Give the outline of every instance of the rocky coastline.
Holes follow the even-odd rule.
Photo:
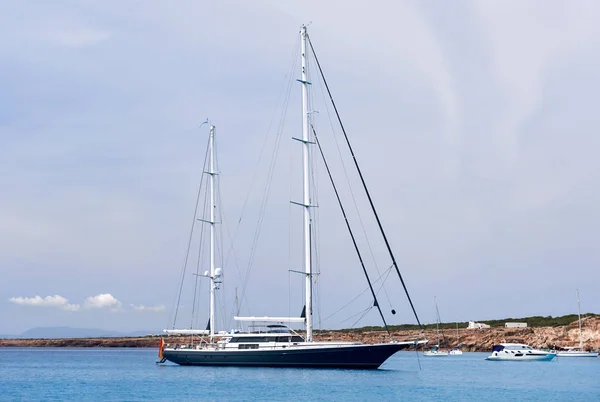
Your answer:
[[[558,347],[579,346],[579,335],[578,322],[574,323],[565,326],[551,327],[510,328],[497,327],[482,329],[459,329],[460,346],[463,351],[478,352],[486,352],[491,351],[493,346],[499,343],[524,343],[539,348],[553,349]],[[387,334],[382,331],[370,331],[368,332],[346,333],[332,332],[318,334],[318,340],[335,340],[360,341],[366,343],[388,342]],[[586,321],[582,329],[582,334],[584,349],[600,351],[600,318],[593,318]],[[405,330],[403,331],[393,331],[392,335],[395,340],[412,340],[422,338],[418,330]],[[441,349],[448,349],[456,346],[456,331],[444,330],[444,336],[440,343]],[[437,335],[435,330],[425,330],[424,335],[431,345],[437,343]]]
[[[493,345],[504,342],[525,343],[535,347],[544,348],[575,346],[579,345],[579,335],[578,324],[575,322],[565,326],[555,327],[512,328],[495,327],[486,329],[459,329],[460,344],[463,351],[475,351],[479,352],[490,351]],[[157,348],[160,341],[160,336],[146,336],[144,337],[100,338],[25,339],[0,339],[0,347],[82,347]],[[331,340],[358,341],[369,344],[390,341],[385,331],[317,331],[314,335],[315,340],[324,341]],[[586,319],[583,328],[583,341],[586,349],[600,350],[600,317]],[[417,330],[401,330],[392,332],[393,339],[400,341],[427,338],[432,345],[437,342],[436,331],[427,329],[422,334]],[[444,330],[444,338],[440,343],[442,348],[448,348],[456,346],[456,331]],[[187,338],[169,336],[164,338],[166,343],[187,343]]]

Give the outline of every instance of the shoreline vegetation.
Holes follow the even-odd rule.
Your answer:
[[[562,317],[534,317],[515,319],[479,321],[491,326],[491,328],[479,329],[466,329],[467,323],[459,323],[460,346],[463,351],[482,352],[491,350],[493,345],[506,342],[525,343],[535,347],[548,348],[575,346],[579,344],[579,331],[576,314]],[[168,343],[189,343],[189,337],[153,335],[138,337],[104,337],[82,338],[30,339],[0,339],[0,347],[119,347],[142,348],[158,348],[161,336]],[[382,327],[366,327],[355,329],[331,330],[315,330],[313,338],[317,341],[337,340],[370,343],[388,342],[389,338]],[[424,334],[430,345],[435,343],[437,339],[435,324],[423,325],[424,330],[422,336],[417,325],[390,326],[393,339],[398,341],[422,339]],[[582,318],[584,348],[592,350],[600,350],[600,315],[586,313]],[[440,343],[442,349],[456,346],[456,323],[445,323],[441,325],[443,334]],[[526,322],[528,326],[524,328],[504,328],[505,322]]]

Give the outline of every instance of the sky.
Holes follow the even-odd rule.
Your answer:
[[[140,1],[0,1],[0,317],[0,334],[17,334],[33,327],[57,326],[156,331],[171,325],[209,130],[199,125],[208,117],[217,128],[223,237],[236,240],[222,247],[228,256],[220,302],[220,329],[230,329],[235,288],[240,293],[244,315],[298,315],[302,307],[302,277],[288,271],[300,268],[301,211],[288,202],[301,199],[300,146],[290,138],[301,136],[298,70],[290,71],[298,57],[299,27],[306,24],[401,270],[422,322],[435,322],[435,296],[443,322],[576,313],[575,288],[580,290],[583,311],[600,313],[600,296],[595,288],[600,279],[600,173],[597,98],[600,88],[600,4],[595,1],[327,1]],[[374,309],[357,321],[369,304],[365,281],[326,178],[318,178],[318,302],[319,326],[328,329],[381,323]],[[363,247],[373,279],[386,274],[390,262],[354,176],[344,177],[342,161],[350,173],[350,160],[334,147],[340,129],[329,130],[331,116],[315,73],[313,118],[337,173]],[[390,324],[415,323],[398,279],[391,274],[378,297]],[[259,239],[252,247],[273,146],[282,137]],[[178,325],[190,326],[191,298],[183,295]],[[187,290],[196,277],[188,270],[183,281]],[[288,83],[292,90],[287,110],[283,106]],[[196,320],[207,319],[204,305]],[[206,302],[206,283],[198,296]],[[241,279],[251,266],[246,287]],[[315,156],[316,173],[324,171]]]

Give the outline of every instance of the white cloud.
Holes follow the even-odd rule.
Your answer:
[[[117,311],[121,309],[122,303],[110,294],[106,293],[107,294],[100,294],[95,296],[91,296],[86,298],[84,304],[85,308],[92,309],[108,309],[112,311]]]
[[[37,295],[34,297],[13,297],[9,299],[9,302],[20,305],[39,307],[53,307],[61,309],[65,311],[81,311],[81,304],[71,304],[68,299],[59,295],[42,297]],[[104,309],[112,311],[121,311],[122,306],[122,302],[117,299],[109,293],[105,293],[92,296],[86,297],[83,304],[84,309]],[[139,312],[161,312],[165,310],[165,306],[161,304],[153,306],[138,304],[130,304],[131,310]]]
[[[70,304],[67,299],[59,295],[47,296],[43,298],[37,294],[35,297],[14,297],[9,299],[10,302],[21,305],[41,307],[54,307],[62,309],[66,311],[77,311],[80,309],[80,305],[76,304]]]
[[[161,312],[165,310],[165,309],[164,305],[151,306],[139,305],[132,304],[130,305],[135,311],[148,312]]]

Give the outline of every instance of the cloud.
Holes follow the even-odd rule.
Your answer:
[[[81,305],[77,304],[70,304],[67,299],[59,295],[47,296],[43,298],[37,294],[35,297],[14,297],[9,299],[9,301],[16,304],[28,306],[47,307],[54,307],[59,308],[66,311],[79,311]]]
[[[117,311],[121,309],[122,303],[110,294],[106,293],[107,294],[100,294],[95,296],[91,296],[86,298],[84,303],[84,307],[90,309],[108,309],[112,311]]]
[[[145,312],[161,312],[165,310],[165,309],[164,305],[149,306],[130,304],[131,308],[136,311]]]
[[[51,307],[58,308],[65,311],[78,311],[82,310],[81,304],[73,304],[69,303],[68,299],[59,295],[42,297],[41,296],[29,297],[13,297],[9,299],[9,302],[20,305],[39,307]],[[101,309],[112,311],[122,311],[122,302],[117,299],[109,293],[105,293],[92,296],[86,297],[83,304],[83,308],[88,310]],[[138,312],[161,312],[165,310],[165,306],[161,304],[153,306],[138,304],[129,304],[132,310]]]

